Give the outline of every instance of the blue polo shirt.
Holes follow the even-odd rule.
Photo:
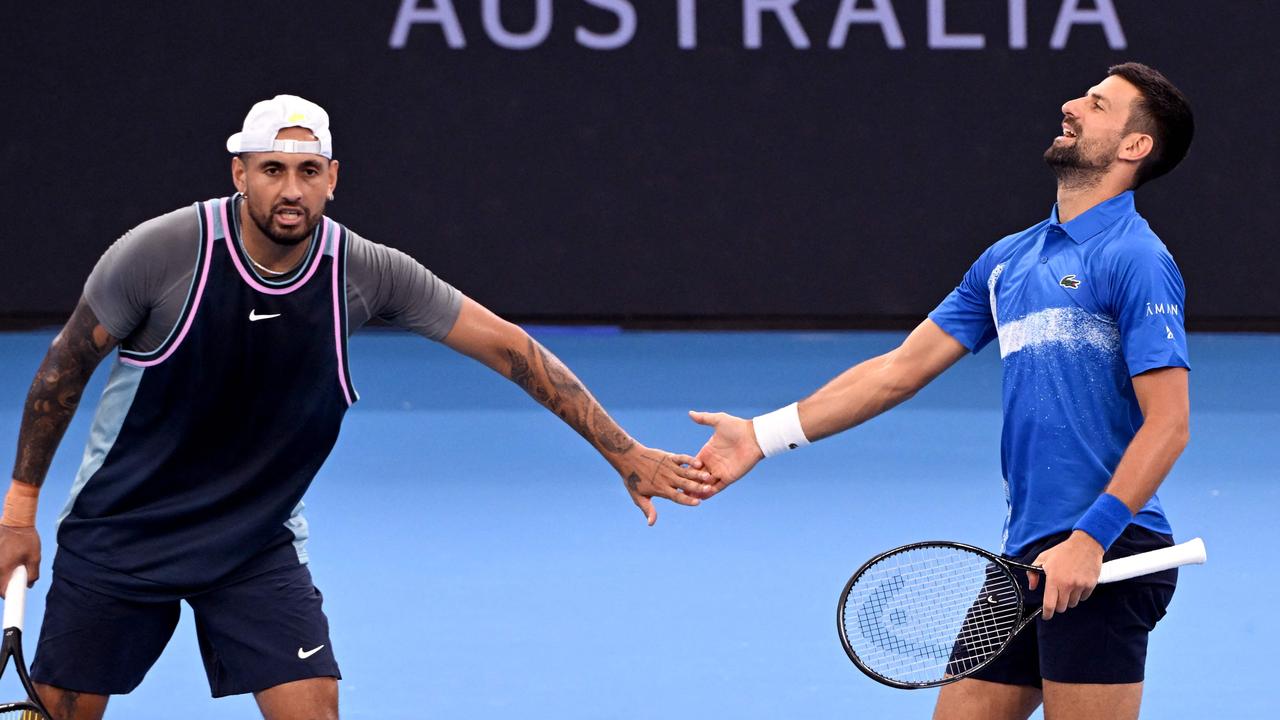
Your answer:
[[[1069,222],[1059,223],[1056,204],[1048,220],[993,244],[978,258],[958,286],[928,317],[975,354],[997,337],[1003,365],[1003,423],[1001,456],[1008,511],[1004,533],[1004,553],[1018,555],[1038,539],[1070,529],[1106,486],[1143,419],[1130,377],[1153,369],[1172,366],[1188,368],[1184,322],[1184,283],[1171,254],[1135,209],[1132,192],[1126,192],[1097,205]],[[1157,496],[1137,513],[1134,523],[1162,533],[1172,533]]]

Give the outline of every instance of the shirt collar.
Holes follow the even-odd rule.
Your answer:
[[[1133,191],[1129,190],[1096,205],[1067,223],[1058,223],[1058,205],[1054,204],[1049,220],[1051,227],[1058,227],[1077,244],[1083,244],[1123,217],[1136,213]]]

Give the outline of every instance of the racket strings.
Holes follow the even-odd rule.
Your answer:
[[[1017,588],[1010,573],[984,556],[955,547],[920,547],[888,556],[863,571],[846,594],[842,615],[846,640],[862,664],[876,674],[894,681],[916,684],[932,683],[971,670],[991,658],[1017,629],[1022,616]]]

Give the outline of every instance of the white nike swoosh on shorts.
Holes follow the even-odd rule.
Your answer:
[[[297,654],[300,659],[306,659],[310,657],[316,653],[320,650],[325,647],[323,644],[308,651],[304,651],[300,646],[298,649]]]

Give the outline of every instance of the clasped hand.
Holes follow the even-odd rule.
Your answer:
[[[1044,620],[1049,620],[1057,613],[1062,613],[1088,599],[1097,584],[1100,574],[1104,551],[1100,544],[1085,532],[1076,530],[1064,541],[1042,552],[1032,563],[1043,570],[1045,583],[1042,616]],[[1029,586],[1032,591],[1039,587],[1040,573],[1029,572]]]

